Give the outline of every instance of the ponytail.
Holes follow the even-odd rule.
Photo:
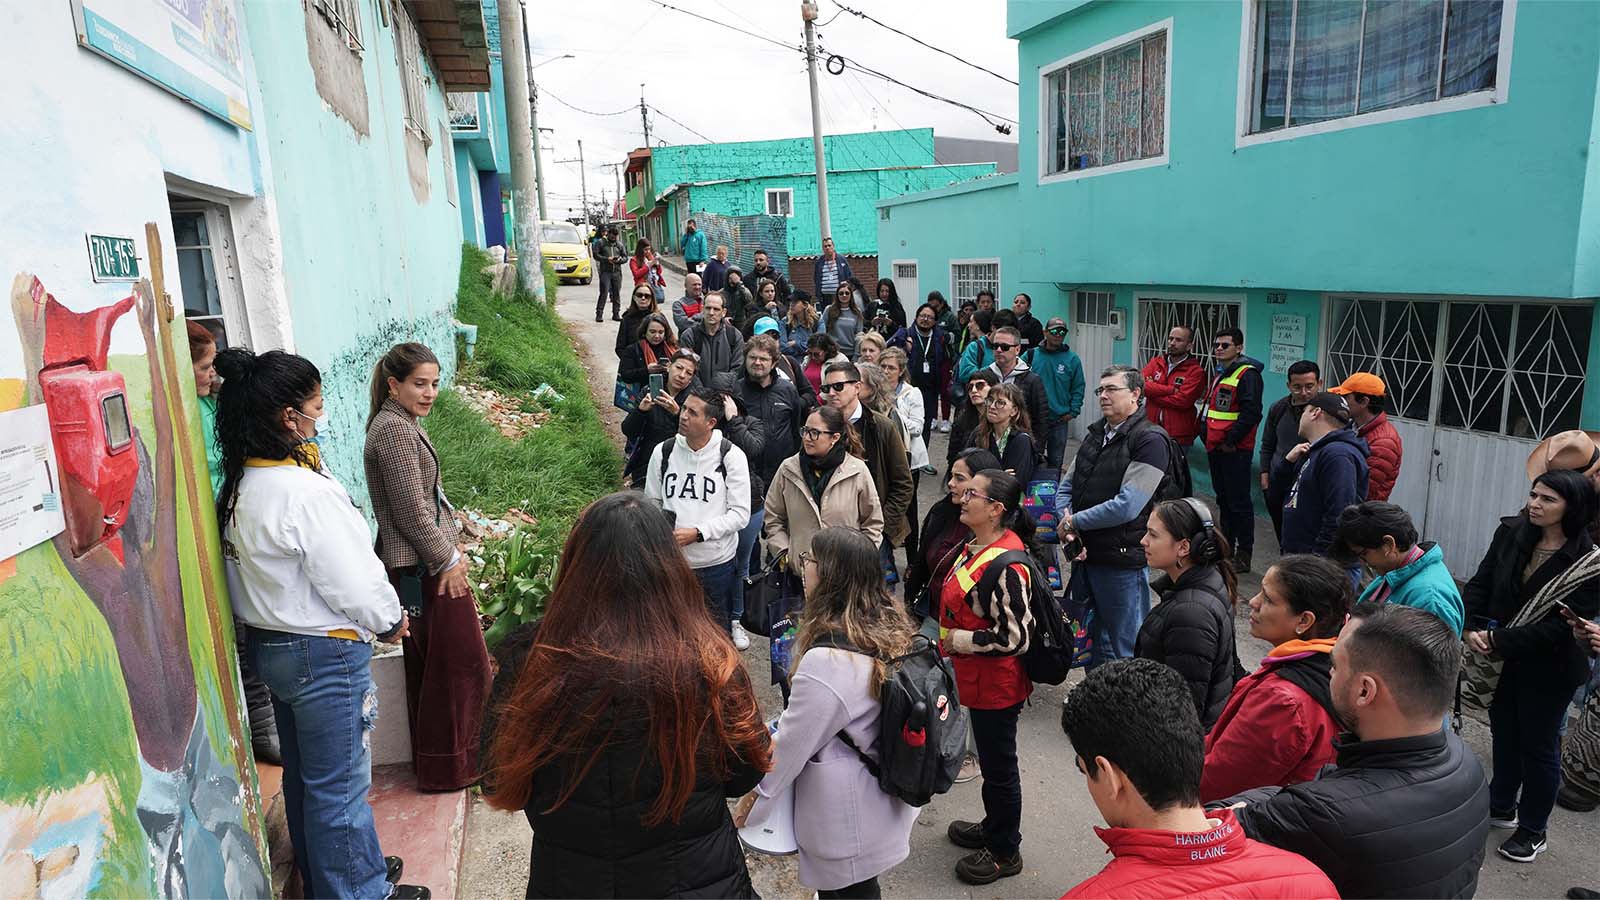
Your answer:
[[[418,366],[425,364],[439,365],[436,356],[426,345],[414,342],[396,344],[375,364],[371,378],[369,414],[365,426],[369,428],[389,394],[388,379],[392,378],[402,382],[412,374]]]
[[[231,347],[218,353],[215,367],[229,385],[218,400],[216,434],[222,456],[224,483],[218,500],[219,524],[225,526],[231,519],[238,486],[247,458],[292,459],[311,468],[312,458],[303,441],[283,427],[282,414],[284,409],[298,409],[321,388],[319,369],[305,358],[276,349],[258,356],[244,347]]]

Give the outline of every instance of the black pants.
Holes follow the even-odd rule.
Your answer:
[[[1552,690],[1547,681],[1508,665],[1500,678],[1489,712],[1492,742],[1492,776],[1489,787],[1490,805],[1496,810],[1517,809],[1519,824],[1532,831],[1544,833],[1560,783],[1560,730],[1572,692],[1571,688]]]
[[[1286,499],[1293,480],[1293,470],[1291,466],[1283,476],[1270,476],[1267,488],[1264,492],[1264,499],[1276,538],[1281,542],[1281,535],[1283,515],[1283,504]]]
[[[878,900],[882,895],[877,876],[836,890],[817,890],[818,897],[822,900],[829,898],[841,898],[841,900]]]
[[[981,825],[986,846],[995,857],[1011,857],[1019,851],[1021,838],[1020,829],[1022,798],[1017,750],[1017,728],[1022,703],[1007,708],[994,710],[970,709],[971,731],[976,747],[983,780],[982,795],[985,814]]]
[[[907,553],[908,567],[918,552],[919,510],[918,496],[920,483],[921,472],[920,468],[912,468],[913,488],[907,512],[907,517],[909,528],[904,545]]]
[[[940,394],[937,374],[926,376],[926,381],[920,382],[913,378],[912,384],[919,390],[923,401],[925,414],[922,436],[926,444],[932,432],[933,423],[938,416]]]
[[[598,273],[598,294],[596,312],[597,317],[602,315],[607,298],[609,297],[611,305],[613,318],[617,316],[619,311],[621,271],[611,272],[605,265],[601,264]]]
[[[1253,495],[1255,482],[1251,473],[1254,449],[1229,452],[1218,450],[1208,451],[1211,478],[1219,509],[1222,526],[1236,553],[1249,553],[1253,551],[1254,538]]]

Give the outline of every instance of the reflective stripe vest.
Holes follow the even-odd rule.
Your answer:
[[[1226,375],[1216,380],[1211,386],[1205,411],[1206,425],[1206,445],[1210,450],[1222,443],[1224,434],[1240,416],[1237,400],[1241,378],[1247,372],[1258,368],[1251,364],[1239,365]],[[1253,449],[1255,441],[1255,432],[1253,428],[1250,433],[1236,443],[1239,450]]]
[[[1022,702],[1030,695],[1032,686],[1020,656],[1005,656],[953,654],[951,658],[961,702],[970,709],[1003,709]],[[1022,550],[1026,547],[1015,533],[1008,530],[997,541],[970,558],[965,548],[956,552],[956,560],[938,591],[940,632],[953,628],[972,631],[991,629],[996,623],[972,610],[970,603],[972,593],[991,561],[1007,550]]]

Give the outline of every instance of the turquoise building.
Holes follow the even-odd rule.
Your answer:
[[[511,247],[514,242],[510,172],[510,156],[498,21],[497,0],[483,0],[482,5],[489,61],[490,90],[486,91],[448,93],[446,97],[460,203],[463,237],[481,247],[502,246]]]
[[[1114,362],[1141,365],[1160,350],[1171,324],[1192,324],[1203,354],[1217,328],[1237,325],[1246,333],[1246,352],[1264,363],[1269,403],[1285,393],[1285,369],[1298,358],[1318,359],[1330,384],[1363,369],[1381,374],[1406,451],[1393,500],[1410,510],[1427,538],[1443,543],[1452,572],[1469,575],[1486,547],[1497,517],[1518,509],[1527,489],[1523,462],[1537,440],[1555,431],[1600,427],[1600,390],[1585,385],[1600,360],[1594,305],[1600,290],[1600,167],[1594,157],[1600,51],[1600,5],[1539,0],[1441,0],[1403,4],[1254,0],[1211,3],[1011,0],[1006,31],[1019,42],[1020,174],[879,201],[879,251],[899,276],[961,299],[988,285],[1002,296],[1028,291],[1038,316],[1066,315],[1087,371]]]

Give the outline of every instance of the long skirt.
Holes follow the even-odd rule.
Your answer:
[[[492,679],[490,662],[475,602],[471,597],[453,598],[442,593],[440,577],[425,574],[421,579],[422,613],[411,618],[408,636],[403,639],[409,730],[418,789],[428,791],[460,790],[479,780],[479,730]],[[402,584],[414,570],[391,569],[388,576],[403,598],[407,594]]]

